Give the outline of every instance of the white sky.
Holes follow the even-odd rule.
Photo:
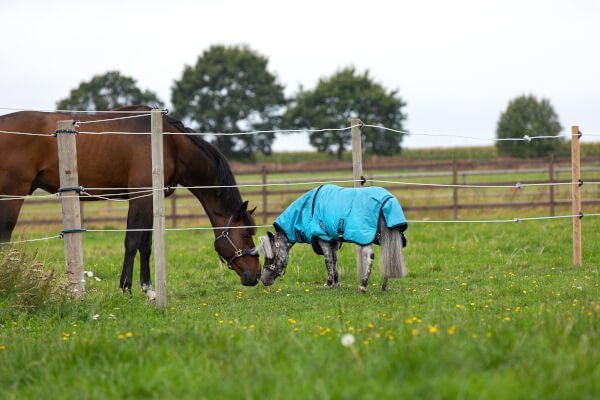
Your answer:
[[[589,0],[553,1],[504,0],[498,1],[471,0],[353,1],[209,1],[111,1],[32,1],[0,0],[0,108],[54,109],[56,101],[69,95],[69,91],[94,76],[113,69],[135,78],[141,88],[155,91],[163,101],[170,105],[170,89],[175,79],[180,79],[184,65],[193,65],[199,55],[213,44],[246,44],[270,60],[269,70],[275,73],[290,96],[301,85],[312,90],[320,77],[330,76],[343,66],[354,65],[360,71],[368,69],[377,82],[389,89],[398,89],[407,104],[408,119],[405,127],[413,132],[457,134],[487,138],[494,137],[497,120],[511,99],[522,94],[531,94],[550,99],[564,128],[579,124],[583,133],[600,133],[600,1]],[[449,146],[482,145],[492,142],[450,138],[432,138],[413,136],[403,140],[406,148]],[[278,138],[274,149],[309,149],[307,137]]]

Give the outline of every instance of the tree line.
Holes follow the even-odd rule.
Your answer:
[[[346,128],[351,119],[359,117],[368,124],[376,124],[403,131],[407,116],[404,110],[406,103],[396,90],[388,90],[370,76],[369,71],[360,72],[351,66],[340,69],[329,77],[321,78],[313,89],[306,90],[301,86],[291,98],[286,98],[283,87],[276,75],[268,71],[268,59],[246,46],[213,45],[201,54],[194,65],[185,65],[181,77],[175,80],[171,90],[172,114],[198,132],[221,132],[226,133],[286,129]],[[58,109],[108,110],[136,103],[164,108],[164,103],[153,91],[140,89],[134,78],[122,75],[119,71],[110,71],[81,83],[68,97],[57,102]],[[562,128],[549,101],[528,95],[513,100],[501,116],[497,128],[497,137],[516,137],[558,134]],[[275,137],[273,133],[260,133],[252,135],[214,136],[212,140],[229,159],[251,162],[258,151],[270,155]],[[363,150],[378,155],[399,155],[404,134],[366,127],[362,131]],[[352,142],[350,130],[309,132],[309,142],[318,152],[335,152],[339,159]],[[557,145],[557,141],[537,141],[517,147],[514,142],[498,142],[498,153],[524,157],[547,155]]]

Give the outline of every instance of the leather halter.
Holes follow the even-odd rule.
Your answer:
[[[231,224],[233,220],[235,212],[229,219],[226,225],[225,229],[220,235],[215,238],[213,245],[216,247],[217,240],[224,238],[227,240],[234,250],[234,254],[232,258],[227,261],[218,253],[221,260],[227,263],[228,268],[233,270],[231,264],[238,258],[249,255],[258,257],[258,251],[255,247],[251,249],[239,249],[229,236],[229,232],[231,228]]]
[[[275,265],[275,261],[280,258],[280,244],[278,240],[277,241],[277,237],[275,234],[275,251],[276,253],[272,264],[267,265],[267,264],[264,265],[264,269],[268,269],[273,273],[275,274],[275,278],[285,276],[286,271],[286,267],[282,267],[281,271],[276,270]]]

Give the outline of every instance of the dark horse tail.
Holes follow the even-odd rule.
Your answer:
[[[384,217],[380,215],[379,222],[380,239],[379,240],[381,248],[380,269],[385,278],[401,278],[407,275],[406,262],[403,253],[403,244],[402,233],[399,228],[393,228],[391,229],[387,227]]]

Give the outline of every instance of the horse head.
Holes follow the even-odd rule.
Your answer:
[[[247,201],[240,205],[238,210],[231,215],[223,231],[215,238],[214,247],[221,258],[226,264],[240,276],[241,283],[246,286],[253,286],[257,284],[260,279],[261,271],[258,255],[258,251],[255,247],[252,237],[256,232],[252,215],[256,208],[249,211],[247,209],[248,203]]]
[[[264,286],[268,286],[272,285],[277,277],[284,276],[289,259],[289,250],[292,244],[287,239],[284,234],[267,232],[267,236],[261,236],[260,241],[259,250],[265,257],[263,272],[261,279]]]

